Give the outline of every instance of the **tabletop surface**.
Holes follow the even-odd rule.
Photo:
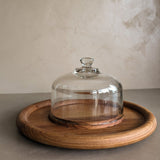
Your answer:
[[[59,148],[45,145],[32,141],[25,137],[20,134],[17,129],[16,124],[16,118],[18,113],[25,107],[36,102],[51,98],[49,93],[41,93],[19,94],[0,94],[0,159],[3,160],[52,160],[50,159],[59,160],[117,160],[115,159],[122,160],[160,160],[160,129],[159,125],[160,121],[160,89],[147,89],[145,90],[124,90],[124,100],[130,101],[136,103],[145,107],[148,109],[156,116],[158,124],[156,130],[151,136],[144,140],[134,144],[128,146],[117,148],[112,149],[94,150],[75,150]]]

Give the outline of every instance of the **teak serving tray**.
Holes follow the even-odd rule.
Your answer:
[[[96,149],[111,148],[123,146],[131,144],[142,140],[146,138],[152,134],[156,128],[157,123],[155,117],[150,111],[143,107],[133,103],[124,101],[124,117],[123,121],[119,124],[114,126],[98,129],[93,129],[95,130],[90,129],[70,127],[65,126],[54,123],[48,119],[48,117],[50,110],[50,106],[51,104],[49,99],[45,101],[39,102],[31,105],[27,107],[21,111],[17,118],[17,126],[21,133],[33,140],[45,144],[60,147],[66,148],[79,149]]]

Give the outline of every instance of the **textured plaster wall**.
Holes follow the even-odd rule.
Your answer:
[[[160,0],[70,0],[0,0],[0,93],[35,92],[46,92],[50,91],[51,82],[59,76],[67,72],[73,71],[74,68],[80,66],[79,59],[84,56],[90,56],[95,58],[94,66],[99,68],[102,72],[110,74],[116,77],[121,81],[125,89],[150,88],[160,88]]]

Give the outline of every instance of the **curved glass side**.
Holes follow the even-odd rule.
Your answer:
[[[89,83],[92,86],[89,86],[88,91],[84,85],[85,90],[79,89],[79,87],[83,87],[81,83],[77,84],[79,82],[77,81],[73,81],[71,86],[68,84],[63,86],[61,82],[58,83],[60,84],[53,84],[52,91],[52,95],[51,100],[52,98],[51,116],[50,117],[55,120],[60,122],[71,123],[78,125],[101,125],[111,123],[116,121],[122,118],[123,114],[123,103],[122,87],[119,83],[118,85],[118,89],[116,85],[111,84],[105,88],[101,89],[97,89],[95,85],[94,87]],[[74,82],[76,87],[76,89],[75,90],[74,86]],[[92,88],[96,88],[92,90],[89,89]]]

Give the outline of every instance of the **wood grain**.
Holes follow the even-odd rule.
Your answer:
[[[45,101],[39,102],[31,105],[27,107],[23,110],[20,113],[17,117],[17,126],[21,133],[33,140],[41,143],[65,148],[80,149],[96,149],[111,148],[123,146],[131,144],[142,140],[146,138],[152,134],[156,128],[157,123],[156,119],[152,113],[148,110],[143,107],[133,103],[124,101],[124,119],[120,124],[110,127],[92,130],[90,129],[63,126],[52,122],[48,119],[48,115],[50,111],[50,107],[51,103],[49,99]]]

